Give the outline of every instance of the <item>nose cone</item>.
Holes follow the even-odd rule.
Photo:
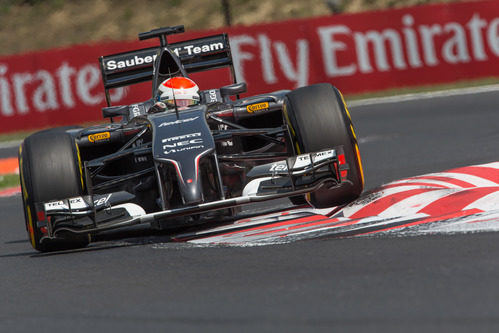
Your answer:
[[[179,185],[179,188],[182,195],[183,203],[186,205],[200,204],[204,201],[200,179],[192,178],[188,178],[186,181],[184,178],[183,182],[181,181]]]

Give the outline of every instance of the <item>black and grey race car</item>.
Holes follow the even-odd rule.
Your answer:
[[[358,197],[363,189],[364,180],[359,150],[350,115],[340,92],[330,84],[317,84],[295,89],[242,98],[247,84],[236,81],[228,37],[222,34],[168,44],[167,35],[184,32],[183,25],[156,29],[139,34],[139,39],[159,38],[160,46],[100,57],[100,62],[108,106],[102,109],[103,117],[112,120],[106,124],[85,128],[67,127],[44,130],[27,137],[19,148],[20,177],[26,224],[32,246],[40,252],[87,246],[93,236],[104,231],[140,224],[148,224],[154,229],[176,228],[220,221],[236,214],[241,205],[286,197],[295,205],[309,204],[319,208],[344,205]],[[221,67],[229,67],[234,84],[200,92],[200,104],[189,107],[169,109],[162,112],[148,112],[155,103],[158,85],[168,78]],[[109,89],[125,86],[152,80],[152,99],[132,105],[111,106]]]

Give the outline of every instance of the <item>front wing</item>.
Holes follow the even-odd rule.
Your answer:
[[[36,204],[38,220],[36,225],[47,235],[41,239],[56,238],[58,233],[66,233],[83,234],[92,233],[145,223],[154,224],[176,217],[202,213],[214,210],[229,208],[246,204],[305,194],[315,191],[324,186],[331,188],[339,187],[342,183],[341,170],[348,169],[348,165],[339,163],[336,149],[332,149],[319,152],[303,154],[278,162],[286,167],[274,168],[270,176],[258,178],[250,182],[252,189],[243,192],[243,196],[181,207],[150,213],[146,213],[143,208],[133,202],[134,196],[127,192],[116,192],[99,195],[90,195]]]

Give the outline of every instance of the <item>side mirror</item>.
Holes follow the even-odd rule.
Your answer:
[[[124,105],[122,106],[116,106],[106,107],[102,108],[102,113],[104,118],[110,118],[119,116],[126,117],[127,117],[129,113],[129,109],[128,105]]]
[[[221,96],[225,99],[225,97],[228,97],[236,95],[243,93],[247,91],[247,85],[245,82],[241,82],[239,83],[238,83],[222,87],[220,89]]]

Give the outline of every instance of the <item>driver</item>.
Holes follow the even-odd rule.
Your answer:
[[[162,82],[158,88],[157,98],[158,102],[148,111],[151,113],[159,112],[174,108],[176,103],[176,107],[186,107],[198,104],[200,100],[199,93],[199,89],[196,83],[190,79],[185,77],[172,77]]]

